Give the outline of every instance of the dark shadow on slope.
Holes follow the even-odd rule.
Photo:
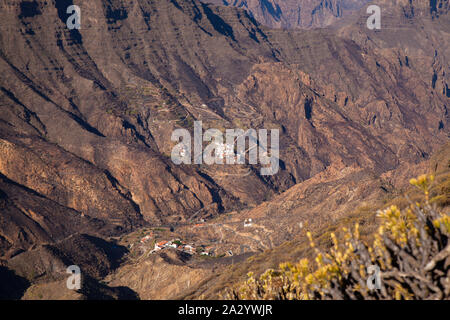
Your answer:
[[[89,276],[82,277],[82,288],[78,292],[84,295],[85,299],[90,300],[140,300],[139,296],[136,292],[129,288],[124,286],[115,287],[111,287]]]
[[[120,262],[123,257],[128,251],[126,247],[117,244],[113,242],[108,242],[103,239],[99,238],[89,235],[82,235],[91,242],[97,247],[102,249],[108,258],[111,263],[111,267],[115,269],[119,266]]]
[[[58,16],[63,23],[66,24],[68,19],[72,14],[68,14],[67,12],[67,8],[72,5],[74,5],[73,0],[56,0],[55,3],[55,7],[57,10]],[[71,29],[73,30],[69,30],[71,40],[76,44],[82,45],[82,36],[80,32],[76,29]]]
[[[266,11],[272,16],[273,16],[276,21],[280,21],[280,19],[283,14],[281,9],[277,3],[275,6],[275,8],[272,3],[266,0],[262,0],[261,3],[261,8],[263,12],[267,12]]]
[[[229,37],[234,41],[236,41],[233,30],[233,28],[228,24],[219,16],[213,13],[213,12],[209,7],[207,4],[202,3],[202,7],[208,19],[216,31],[220,33],[225,36]]]
[[[39,5],[37,1],[23,1],[20,3],[20,7],[21,13],[20,11],[19,19],[28,18],[35,17],[33,16],[41,15],[42,13],[39,8]]]
[[[30,286],[30,282],[26,279],[15,274],[14,272],[3,266],[0,266],[0,300],[18,300],[22,297],[26,290]]]
[[[128,12],[123,7],[115,8],[110,0],[109,1],[105,1],[105,7],[106,11],[105,14],[107,21],[108,24],[113,24],[117,22],[117,21],[121,21],[127,19],[128,17]]]

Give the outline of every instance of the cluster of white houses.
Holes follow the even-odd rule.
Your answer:
[[[244,162],[245,160],[244,156],[239,153],[235,154],[234,148],[233,144],[222,143],[218,143],[214,141],[210,144],[211,148],[215,150],[215,155],[219,158],[224,159],[228,157],[237,157],[237,162],[240,163]],[[182,158],[186,157],[190,152],[190,147],[185,146],[187,145],[182,145],[179,152],[179,156]]]
[[[173,239],[175,240],[167,241],[162,241],[155,243],[154,250],[153,248],[152,253],[155,252],[162,250],[166,248],[172,248],[192,254],[195,252],[195,248],[191,245],[189,244],[185,244],[178,239]]]
[[[213,255],[213,248],[211,247],[207,247],[203,249],[198,252],[197,251],[193,244],[186,244],[179,239],[172,239],[174,240],[166,241],[162,241],[155,243],[154,247],[151,251],[151,253],[154,253],[165,249],[170,248],[176,249],[192,255],[196,253],[198,253],[201,255],[206,255],[208,256]],[[143,243],[151,239],[147,236],[141,239],[141,243]]]

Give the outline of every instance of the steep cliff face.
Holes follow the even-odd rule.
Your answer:
[[[416,8],[414,1],[387,11],[382,20],[387,31],[370,31],[365,26],[367,15],[364,10],[326,30],[274,30],[262,26],[245,11],[239,8],[209,5],[196,0],[148,1],[88,1],[81,4],[81,30],[68,30],[66,9],[73,1],[5,1],[0,4],[0,174],[0,239],[1,257],[9,258],[40,244],[61,241],[74,234],[85,232],[102,238],[133,230],[145,224],[168,226],[201,218],[212,218],[226,212],[254,206],[322,172],[332,175],[350,167],[377,175],[404,165],[423,161],[448,139],[449,130],[448,25],[448,1],[436,2],[435,6],[421,6],[411,16],[405,8]],[[185,127],[192,133],[194,120],[202,120],[204,128],[280,129],[280,172],[274,176],[262,177],[258,165],[224,166],[193,165],[177,166],[170,160],[172,130]],[[356,9],[351,2],[322,1],[330,11],[341,14],[340,8]]]
[[[256,20],[269,27],[290,29],[295,28],[317,28],[329,26],[339,21],[345,21],[348,17],[353,15],[362,9],[366,9],[370,5],[377,5],[387,12],[400,9],[407,16],[421,15],[436,18],[448,12],[449,6],[448,0],[432,0],[428,1],[412,0],[399,0],[391,1],[382,0],[375,3],[368,0],[202,0],[202,2],[225,6],[233,6],[246,9]]]
[[[325,27],[349,15],[362,7],[369,0],[234,0],[230,1],[226,0],[202,0],[205,2],[220,5],[235,6],[240,8],[244,8],[257,20],[263,24],[275,28],[302,28]]]

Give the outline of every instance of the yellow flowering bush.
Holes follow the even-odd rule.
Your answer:
[[[429,196],[434,177],[424,175],[410,181],[412,185],[422,190],[425,200],[421,203],[412,203],[402,211],[395,205],[377,213],[380,225],[370,244],[361,239],[358,223],[351,230],[344,228],[340,242],[335,234],[331,234],[332,247],[323,253],[315,244],[311,233],[307,233],[315,258],[311,261],[305,258],[296,263],[282,263],[277,270],[269,269],[258,278],[250,273],[247,282],[227,293],[227,298],[238,299],[391,299],[450,299],[450,217],[430,202]],[[368,280],[372,275],[367,272],[372,268],[378,270],[379,284],[376,288],[369,285]]]

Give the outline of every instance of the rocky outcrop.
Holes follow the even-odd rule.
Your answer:
[[[185,257],[180,256],[180,254],[172,249],[158,255],[153,255],[137,264],[132,264],[126,265],[121,268],[115,273],[108,277],[106,280],[110,286],[126,286],[138,293],[140,298],[146,300],[156,300],[177,299],[184,294],[213,277],[213,270],[190,266],[187,262]],[[178,281],[173,281],[175,276]]]
[[[286,29],[297,28],[314,28],[327,26],[351,14],[359,9],[369,1],[365,0],[235,0],[231,1],[225,0],[202,0],[202,1],[219,5],[235,6],[240,8],[244,8],[257,20],[263,24],[273,28],[282,28]]]
[[[404,17],[424,16],[428,16],[436,19],[443,15],[447,15],[449,8],[449,4],[448,0],[435,0],[429,1],[411,0],[382,0],[375,3],[368,0],[201,0],[204,2],[224,6],[233,6],[245,9],[253,17],[261,23],[267,26],[274,28],[292,29],[295,28],[321,28],[329,26],[339,22],[345,23],[352,16],[361,13],[367,18],[366,9],[369,5],[377,5],[381,7],[383,13],[391,15],[392,11],[401,10]]]

